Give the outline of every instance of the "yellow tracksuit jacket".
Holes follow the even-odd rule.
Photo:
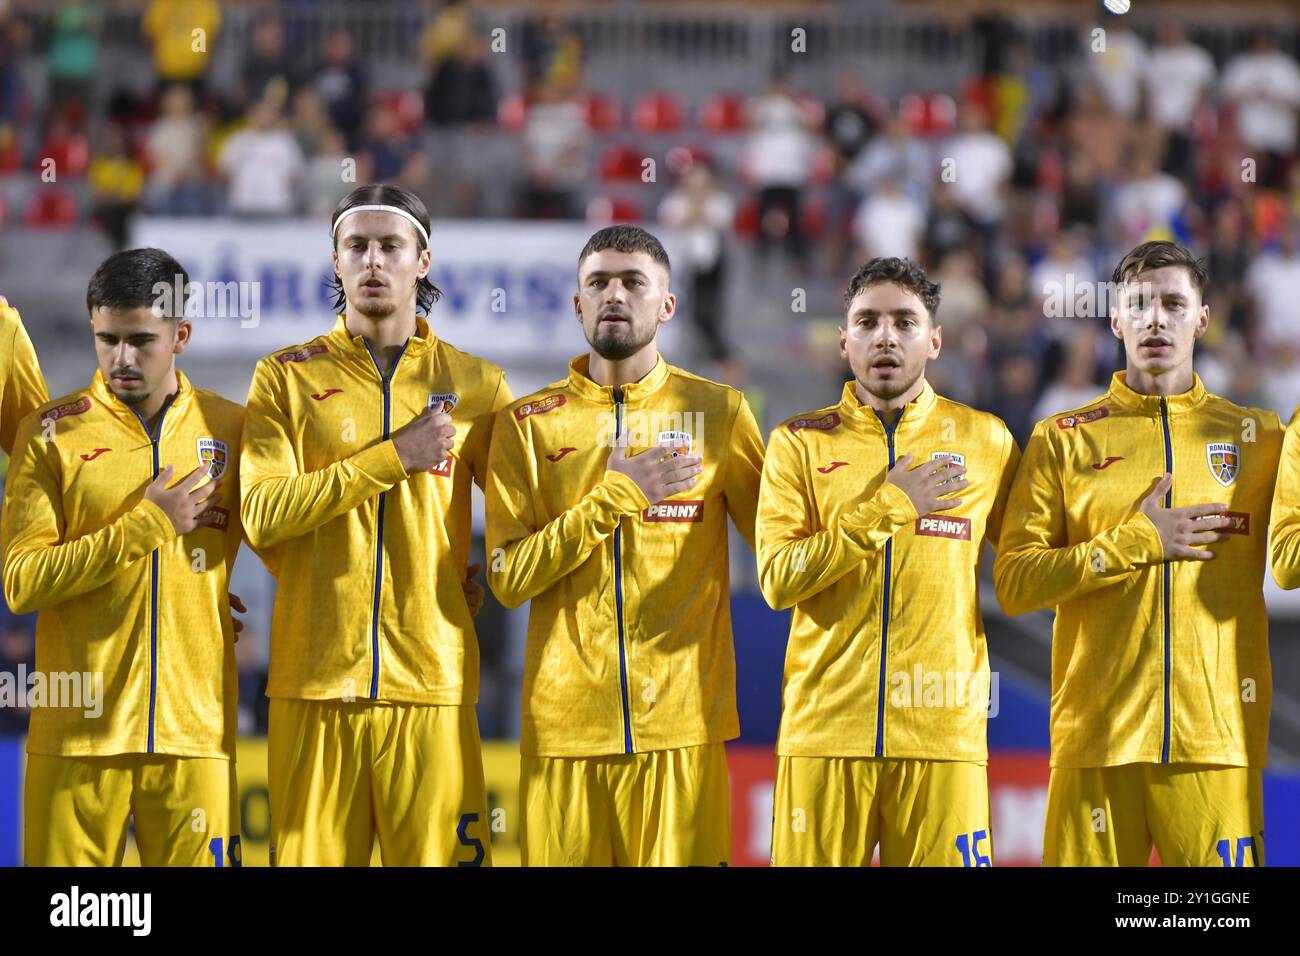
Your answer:
[[[1207,392],[1197,376],[1190,391],[1165,398],[1135,393],[1119,372],[1105,395],[1082,408],[1037,423],[1013,486],[995,567],[996,595],[1008,614],[1056,608],[1052,654],[1051,748],[1053,767],[1086,768],[1145,762],[1264,766],[1271,690],[1263,580],[1269,515],[1284,430],[1273,412],[1241,407]],[[1173,487],[1162,504],[1166,508],[1225,502],[1234,521],[1226,541],[1212,546],[1213,560],[1166,562],[1156,526],[1138,510],[1140,502],[1164,472],[1173,473]]]
[[[763,453],[761,434],[742,393],[659,361],[645,377],[618,390],[591,380],[586,355],[571,361],[569,377],[515,403],[499,415],[493,435],[486,503],[490,587],[509,608],[531,599],[523,688],[521,752],[531,756],[583,757],[681,748],[729,739],[739,734],[729,596],[727,513],[750,546]],[[659,444],[661,439],[690,437],[691,452],[704,458],[697,485],[662,502],[650,502],[632,479],[605,467],[613,445],[625,433],[633,453]]]
[[[233,757],[236,722],[237,682],[227,584],[240,542],[237,460],[244,414],[240,405],[194,386],[178,371],[179,386],[152,435],[136,411],[116,398],[99,371],[88,388],[48,403],[21,423],[6,489],[3,520],[4,588],[9,605],[18,613],[37,611],[36,667],[43,674],[102,674],[102,716],[86,717],[84,707],[33,707],[27,751],[38,754],[80,756],[146,753],[203,757]],[[142,498],[147,485],[168,464],[174,467],[174,485],[202,464],[224,479],[219,526],[201,526],[180,537],[162,508]]]
[[[436,338],[423,318],[386,379],[365,340],[348,332],[341,314],[329,333],[259,360],[251,385],[241,467],[245,532],[278,580],[272,623],[268,697],[316,700],[370,699],[411,704],[456,705],[477,702],[478,650],[473,622],[462,587],[471,541],[471,479],[482,485],[494,412],[512,400],[503,371]],[[457,430],[453,451],[441,465],[408,478],[390,436],[434,404],[449,410]]]
[[[7,454],[12,454],[16,433],[21,419],[48,401],[48,395],[32,344],[22,324],[20,314],[10,306],[0,306],[0,448]]]
[[[1271,548],[1270,563],[1275,582],[1284,589],[1293,589],[1300,586],[1300,408],[1296,409],[1288,426],[1282,448],[1276,488],[1271,513]]]
[[[1011,435],[1000,419],[937,395],[928,383],[891,428],[857,398],[853,382],[848,382],[839,403],[786,421],[770,435],[757,516],[759,580],[764,597],[774,609],[794,608],[786,657],[778,753],[783,756],[918,758],[985,762],[989,666],[977,591],[983,540],[996,541],[1019,452]],[[884,478],[897,459],[910,452],[916,468],[943,456],[966,465],[968,485],[958,508],[919,516],[907,494]]]

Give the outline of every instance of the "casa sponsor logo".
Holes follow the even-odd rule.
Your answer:
[[[1055,419],[1059,429],[1068,429],[1088,424],[1109,416],[1108,406],[1103,406],[1083,412]]]
[[[449,414],[455,407],[458,403],[460,397],[455,393],[431,393],[428,397],[427,409],[435,409],[443,413]]]
[[[1238,445],[1228,442],[1213,442],[1206,445],[1207,462],[1212,475],[1221,485],[1226,487],[1235,481],[1239,472],[1240,458]]]
[[[515,409],[515,416],[517,420],[521,421],[532,415],[544,414],[566,404],[566,397],[562,394],[552,394],[533,401],[527,402]]]
[[[703,521],[703,500],[693,501],[679,500],[677,501],[665,501],[650,505],[643,512],[643,521],[650,522],[674,522],[697,523]]]
[[[205,468],[213,480],[220,478],[225,472],[228,459],[228,443],[209,437],[199,437],[197,441],[197,453],[200,466]]]
[[[77,885],[73,885],[68,893],[57,893],[50,897],[51,906],[50,923],[52,927],[79,927],[130,928],[137,937],[151,935],[152,894],[147,892],[97,893],[82,893]]]
[[[960,540],[971,541],[971,519],[958,516],[948,516],[940,514],[925,514],[916,519],[914,531],[917,536],[930,536]]]
[[[328,351],[326,344],[316,343],[294,350],[277,354],[276,358],[280,363],[295,362],[305,362],[317,355]]]
[[[620,420],[617,411],[606,412],[601,418],[597,428],[596,441],[599,446],[612,447],[626,439],[628,446],[634,448],[648,448],[669,441],[687,444],[687,454],[691,453],[697,439],[702,441],[704,426],[704,412],[638,410],[623,412]]]
[[[988,718],[995,718],[1000,711],[999,672],[986,670],[972,673],[958,670],[926,670],[918,661],[910,671],[894,672],[890,678],[889,700],[892,707],[903,708],[949,709],[960,710],[977,708],[985,711]]]
[[[1226,533],[1242,535],[1250,535],[1250,514],[1244,512],[1226,511],[1222,514],[1231,520],[1231,524],[1227,527],[1222,529]]]
[[[104,691],[104,676],[102,672],[61,672],[27,671],[25,664],[19,663],[16,672],[0,671],[0,708],[33,709],[40,707],[81,710],[87,719],[96,719],[103,715]]]
[[[821,417],[799,417],[789,422],[788,426],[791,432],[808,429],[817,430],[830,430],[838,426],[842,422],[838,412],[831,412]]]
[[[55,406],[43,412],[41,419],[43,423],[56,421],[62,418],[82,414],[90,410],[92,401],[87,397],[83,396],[78,399]]]

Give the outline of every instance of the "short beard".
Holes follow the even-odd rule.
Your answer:
[[[643,338],[638,338],[631,326],[621,333],[616,332],[617,326],[603,327],[598,323],[594,338],[588,338],[590,346],[606,361],[622,361],[636,354],[652,341],[654,334],[653,328]]]
[[[381,319],[389,317],[396,312],[397,306],[390,301],[381,302],[360,302],[352,303],[354,309],[360,314],[371,319]]]
[[[858,378],[857,381],[864,391],[883,401],[890,401],[904,394],[916,384],[924,373],[924,366],[908,381],[897,383],[879,383],[874,390],[863,378]],[[884,390],[879,390],[883,386]]]
[[[121,401],[129,406],[136,406],[146,403],[150,397],[152,393],[136,393],[124,394],[116,389],[111,389],[115,396]]]

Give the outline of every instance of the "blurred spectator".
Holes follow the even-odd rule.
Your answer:
[[[1088,83],[1075,92],[1080,101],[1071,111],[1065,125],[1065,139],[1070,155],[1085,155],[1096,175],[1104,180],[1114,178],[1120,173],[1126,152],[1135,136],[1134,124],[1110,110],[1100,89]]]
[[[847,71],[839,77],[837,98],[827,109],[823,132],[830,147],[833,163],[833,176],[829,193],[829,222],[828,239],[831,250],[830,260],[833,273],[838,274],[844,271],[848,254],[853,220],[861,203],[862,193],[855,188],[845,174],[850,165],[878,129],[877,119],[869,109],[870,96],[860,75],[855,71]]]
[[[231,213],[247,216],[282,216],[294,213],[298,210],[304,162],[301,149],[293,135],[285,126],[281,113],[281,101],[270,95],[255,104],[248,117],[248,126],[228,138],[221,152],[219,165],[229,184],[227,207]]]
[[[1226,321],[1227,325],[1243,334],[1247,332],[1249,321],[1248,301],[1245,286],[1246,275],[1252,260],[1251,250],[1245,227],[1244,215],[1240,205],[1232,200],[1220,203],[1214,210],[1210,245],[1207,253],[1209,282],[1206,292],[1206,300],[1211,306],[1211,317],[1217,321]]]
[[[941,288],[941,310],[945,339],[954,348],[965,331],[985,321],[991,305],[989,296],[979,276],[975,257],[968,248],[957,247],[946,253],[933,273],[933,280],[939,283]]]
[[[207,134],[206,122],[196,111],[193,90],[186,85],[176,85],[165,90],[161,100],[159,117],[147,134],[147,152],[150,168],[146,190],[146,203],[150,210],[161,215],[203,215],[209,213],[211,204],[205,173],[206,164],[204,151]]]
[[[241,111],[262,99],[271,90],[278,96],[285,98],[292,92],[295,80],[294,65],[286,49],[283,25],[278,14],[267,14],[258,18],[252,30],[250,49],[243,65],[238,102]]]
[[[1049,337],[1058,341],[1064,341],[1072,336],[1074,327],[1079,321],[1099,318],[1103,304],[1096,283],[1098,277],[1092,261],[1084,253],[1082,244],[1074,234],[1063,230],[1054,239],[1047,254],[1030,271],[1029,284],[1045,322],[1044,330]]]
[[[307,215],[317,218],[329,216],[339,201],[355,188],[360,177],[354,177],[350,182],[343,179],[344,162],[348,157],[345,142],[341,132],[329,126],[319,142],[319,149],[308,158],[304,175]]]
[[[1159,170],[1152,144],[1134,145],[1131,152],[1130,174],[1112,194],[1109,212],[1116,240],[1126,248],[1151,238],[1170,238],[1174,222],[1187,200],[1186,189],[1178,179]]]
[[[1096,323],[1076,323],[1073,335],[1065,351],[1065,358],[1059,374],[1045,389],[1030,416],[1033,422],[1074,409],[1088,403],[1099,396],[1105,390],[1096,382],[1097,374],[1096,354],[1100,327]]]
[[[1285,349],[1295,350],[1300,338],[1300,251],[1297,240],[1297,221],[1293,218],[1287,220],[1280,234],[1277,247],[1263,252],[1250,266],[1245,280],[1253,311],[1252,336],[1254,353],[1260,356],[1268,356]]]
[[[124,129],[119,124],[109,123],[103,128],[101,145],[91,162],[88,177],[93,197],[95,217],[116,249],[126,248],[130,218],[138,206],[143,189],[144,173],[141,163],[130,154]]]
[[[708,357],[724,368],[723,379],[731,384],[737,376],[731,352],[722,331],[725,310],[722,298],[725,285],[725,242],[734,221],[735,205],[730,195],[716,183],[711,166],[698,158],[685,173],[679,185],[663,199],[659,209],[659,220],[666,225],[683,230],[686,239],[687,263],[691,277],[690,312],[704,342]]]
[[[889,177],[882,179],[877,189],[863,200],[854,221],[854,235],[861,249],[863,260],[877,257],[897,257],[918,260],[921,236],[925,226],[925,213],[920,204],[904,192],[898,178]]]
[[[539,16],[530,16],[525,20],[522,39],[525,87],[529,90],[549,84],[557,84],[563,88],[575,87],[581,76],[581,42],[578,34],[563,23],[560,15],[548,11]]]
[[[322,99],[316,89],[309,87],[304,87],[297,90],[292,97],[292,112],[291,123],[294,134],[304,156],[310,157],[320,150],[325,139],[332,132],[339,132],[332,124]]]
[[[749,105],[749,124],[752,131],[746,146],[745,165],[758,191],[759,236],[758,247],[760,254],[766,256],[773,240],[784,240],[787,249],[799,267],[806,267],[807,259],[801,220],[801,200],[811,176],[814,144],[804,110],[791,94],[782,75],[777,75],[767,93]]]
[[[428,173],[428,161],[413,136],[404,129],[397,113],[390,106],[376,103],[370,109],[361,152],[365,165],[365,181],[389,183],[420,192]]]
[[[1209,53],[1188,40],[1183,26],[1175,20],[1168,20],[1160,28],[1158,45],[1149,54],[1145,76],[1150,121],[1165,134],[1164,170],[1175,175],[1184,176],[1192,173],[1192,120],[1198,105],[1211,89],[1216,77],[1216,67]]]
[[[860,195],[868,193],[887,177],[899,178],[904,184],[904,190],[920,203],[928,205],[934,168],[930,149],[918,138],[911,134],[903,116],[895,115],[888,121],[883,134],[874,136],[857,155],[845,173],[845,182]]]
[[[487,45],[480,37],[469,37],[463,45],[443,60],[431,73],[425,96],[426,119],[436,127],[457,127],[472,123],[491,123],[495,121],[497,106],[497,93],[494,79],[486,63]]]
[[[368,87],[366,75],[356,57],[351,34],[345,29],[334,29],[326,37],[322,62],[307,81],[322,98],[333,124],[343,133],[350,149],[358,144],[367,103]]]
[[[1227,64],[1222,77],[1221,95],[1237,107],[1237,130],[1247,145],[1262,154],[1259,158],[1258,182],[1266,187],[1281,185],[1283,159],[1297,147],[1296,111],[1300,106],[1300,67],[1294,58],[1278,49],[1276,38],[1269,29],[1257,31],[1251,50],[1238,56]]]
[[[936,185],[933,203],[928,214],[923,243],[924,268],[933,268],[953,252],[967,247],[974,235],[973,225],[969,217],[959,206],[950,184],[941,182]],[[943,301],[947,302],[947,294],[945,290]]]
[[[221,14],[218,0],[151,0],[142,20],[142,32],[153,44],[154,62],[159,88],[183,83],[191,87],[197,100],[203,93],[203,79],[221,24]]]
[[[54,110],[78,122],[82,120],[91,105],[91,88],[98,59],[98,11],[91,4],[76,2],[61,8],[56,15],[48,62],[51,104]]]
[[[451,58],[469,42],[473,36],[471,11],[469,4],[460,0],[443,0],[421,38],[421,53],[427,75],[432,75],[442,63]]]
[[[527,179],[523,191],[520,214],[527,218],[575,218],[578,214],[579,191],[587,184],[586,162],[588,133],[584,109],[568,88],[549,81],[539,89],[536,101],[528,108],[521,140]]]
[[[1072,151],[1065,163],[1065,179],[1059,203],[1060,225],[1064,230],[1083,226],[1090,234],[1095,234],[1101,223],[1102,206],[1099,182],[1093,160],[1085,153]]]
[[[1116,115],[1126,119],[1136,119],[1141,102],[1142,80],[1148,61],[1148,52],[1145,44],[1121,17],[1109,17],[1103,29],[1104,50],[1098,51],[1094,49],[1091,31],[1084,40],[1093,79],[1102,93],[1109,108]]]
[[[961,113],[961,132],[946,143],[945,159],[951,159],[952,178],[951,187],[958,205],[970,217],[980,238],[985,262],[991,261],[990,253],[999,227],[1006,215],[1006,199],[1009,181],[1013,166],[1011,152],[1005,141],[989,130],[987,115],[979,106],[967,105]]]
[[[9,8],[9,0],[0,0],[0,124],[8,122],[17,118],[21,88],[21,73],[19,67],[19,52],[26,46],[30,33],[24,21],[11,15]]]

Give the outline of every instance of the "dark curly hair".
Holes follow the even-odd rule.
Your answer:
[[[914,294],[923,302],[933,322],[937,313],[940,301],[940,285],[929,280],[921,267],[909,259],[892,257],[875,257],[861,266],[851,279],[844,295],[844,303],[846,310],[856,296],[870,287],[884,283],[892,283]]]
[[[390,205],[407,211],[425,228],[426,233],[431,231],[430,217],[423,201],[414,193],[401,187],[383,184],[370,184],[356,188],[339,202],[332,214],[330,225],[333,249],[337,250],[337,236],[334,230],[339,217],[349,209],[361,205]],[[427,315],[433,304],[441,298],[442,292],[426,276],[417,280],[416,304],[417,310]],[[336,273],[330,281],[336,296],[333,305],[336,312],[343,310],[347,301],[341,280]],[[412,226],[418,250],[424,250],[424,240]]]

